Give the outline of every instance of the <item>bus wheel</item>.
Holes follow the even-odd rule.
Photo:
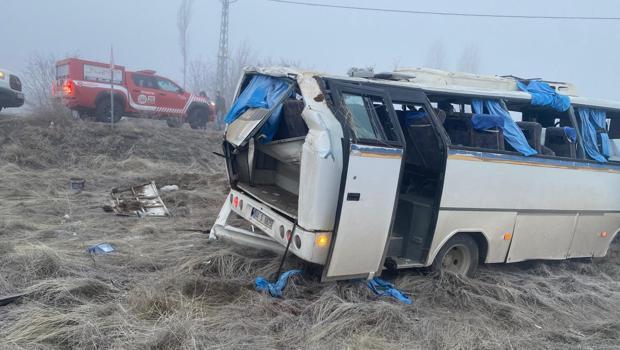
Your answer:
[[[459,235],[452,238],[446,242],[437,255],[432,266],[433,271],[442,272],[448,271],[459,275],[471,277],[473,276],[477,268],[479,259],[479,249],[477,244],[473,238],[467,235]]]
[[[97,121],[106,123],[110,123],[112,118],[111,117],[111,110],[112,112],[111,102],[109,98],[103,98],[97,103],[96,107],[95,116]],[[122,103],[115,98],[114,109],[114,123],[118,122],[122,118],[122,114],[124,109]]]

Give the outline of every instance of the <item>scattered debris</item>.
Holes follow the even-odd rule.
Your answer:
[[[255,283],[255,287],[257,291],[262,292],[267,292],[273,297],[282,297],[282,293],[287,284],[289,277],[296,275],[300,275],[304,272],[301,270],[292,270],[285,272],[280,276],[276,282],[272,283],[268,281],[262,277],[257,277]]]
[[[405,295],[397,289],[396,289],[394,285],[379,278],[376,277],[371,280],[367,282],[368,287],[377,295],[382,296],[391,296],[403,303],[408,304],[412,304],[411,299]]]
[[[107,254],[115,251],[115,249],[111,244],[107,243],[102,243],[89,247],[87,250],[88,253],[93,254]]]
[[[19,295],[15,295],[6,297],[0,297],[0,306],[4,306],[17,302],[27,294],[17,294]]]
[[[160,188],[160,192],[164,193],[167,192],[172,192],[180,190],[178,185],[167,185]]]
[[[174,230],[178,232],[195,232],[205,234],[210,234],[210,229],[201,229],[183,228],[178,228]]]
[[[163,202],[159,194],[154,181],[146,184],[134,186],[124,189],[114,188],[111,193],[112,199],[112,203],[110,207],[103,207],[104,211],[113,210],[117,215],[126,216],[137,216],[141,217],[150,216],[159,217],[170,216],[170,212]]]
[[[70,181],[70,192],[73,194],[78,194],[82,192],[84,190],[85,186],[85,179],[81,178],[71,178]]]

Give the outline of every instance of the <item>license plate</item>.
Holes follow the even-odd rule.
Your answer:
[[[252,208],[251,215],[251,217],[270,229],[272,228],[274,221],[274,220],[270,218],[270,217],[263,213],[259,210],[255,208]]]

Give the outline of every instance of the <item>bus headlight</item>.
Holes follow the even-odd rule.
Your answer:
[[[5,73],[2,71],[0,71],[0,78],[2,81],[5,77]]]
[[[326,247],[329,243],[329,236],[326,234],[318,234],[316,237],[315,242],[317,246],[321,248]]]

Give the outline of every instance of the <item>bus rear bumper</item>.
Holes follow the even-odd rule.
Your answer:
[[[308,262],[324,265],[327,258],[332,236],[331,232],[314,232],[302,228],[255,199],[239,191],[232,190],[227,197],[210,232],[210,239],[221,239],[260,249],[265,249],[277,252],[284,252],[289,236],[292,240],[289,248],[289,252]],[[230,213],[234,213],[241,217],[251,225],[252,230],[244,229],[227,224]],[[254,215],[256,210],[260,211],[261,216],[267,216],[272,220],[271,229],[265,225]]]

